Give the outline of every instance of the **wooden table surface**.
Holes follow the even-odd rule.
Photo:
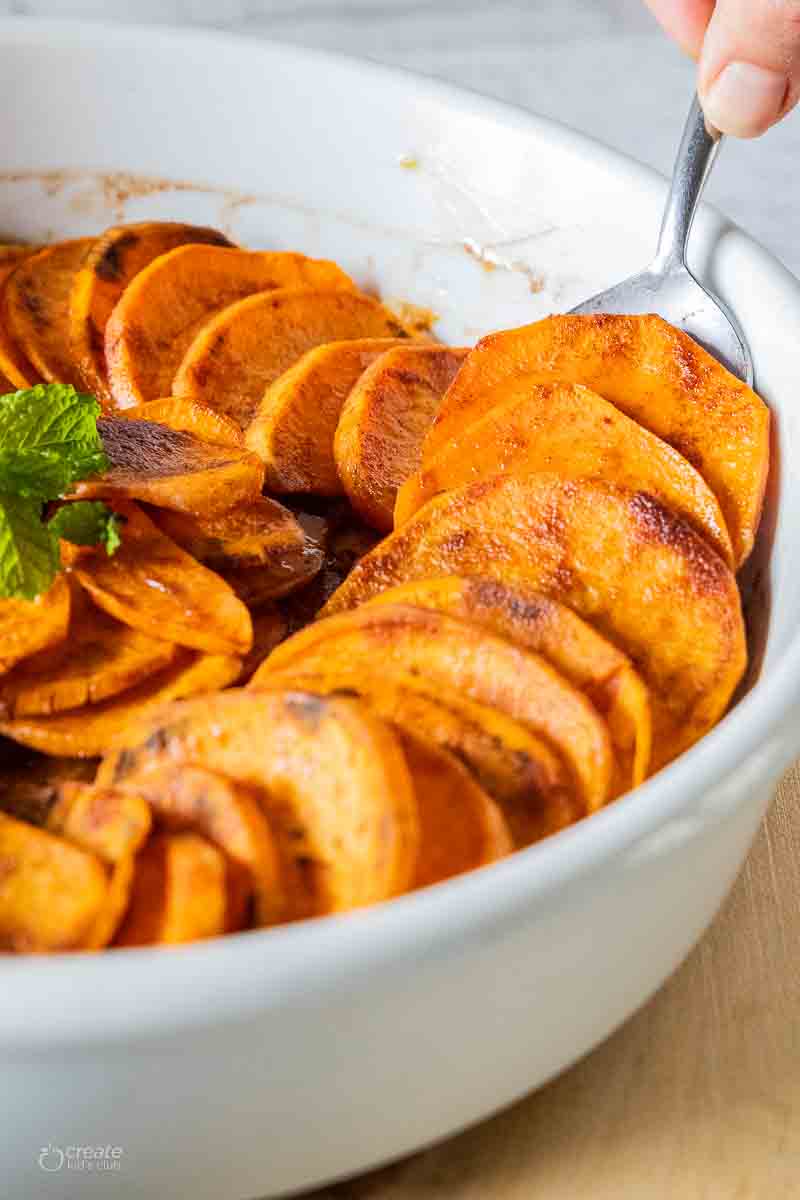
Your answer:
[[[800,1185],[800,765],[786,777],[745,868],[715,924],[684,965],[656,997],[605,1044],[549,1086],[494,1119],[404,1163],[315,1194],[313,1200],[798,1200]]]

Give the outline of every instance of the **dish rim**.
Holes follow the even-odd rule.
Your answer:
[[[0,962],[0,1045],[52,1046],[57,1042],[95,1042],[154,1030],[181,1029],[241,1018],[306,991],[316,981],[333,987],[360,972],[411,955],[419,963],[429,956],[465,951],[466,944],[499,935],[509,921],[546,917],[546,904],[575,903],[577,891],[602,867],[683,815],[704,791],[717,788],[755,754],[764,765],[755,777],[776,777],[800,747],[800,728],[786,751],[774,736],[800,702],[800,629],[781,659],[703,740],[647,782],[612,805],[556,835],[491,866],[354,913],[232,935],[176,948],[117,949],[94,955],[18,956]],[[159,43],[172,48],[190,42],[211,52],[221,46],[245,55],[321,65],[350,76],[408,87],[453,111],[497,120],[511,130],[549,132],[561,146],[601,163],[618,176],[623,169],[641,188],[664,188],[663,176],[628,156],[558,122],[470,90],[422,74],[342,54],[233,33],[198,28],[11,17],[0,19],[0,42],[77,44],[83,51],[110,41],[146,51]],[[756,261],[798,283],[770,253],[732,223]],[[87,1030],[87,1005],[98,1020]]]

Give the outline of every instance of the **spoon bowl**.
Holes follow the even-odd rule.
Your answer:
[[[717,132],[708,129],[699,102],[695,96],[677,158],[655,259],[644,271],[597,295],[572,310],[575,315],[656,313],[673,325],[683,330],[707,350],[730,371],[752,387],[754,381],[752,357],[744,335],[731,311],[694,277],[686,264],[686,250],[696,209],[722,140]]]

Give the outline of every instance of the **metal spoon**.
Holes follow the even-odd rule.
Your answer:
[[[654,261],[645,271],[578,306],[572,312],[579,315],[657,313],[673,325],[681,328],[702,345],[733,373],[752,386],[753,368],[751,353],[738,323],[724,304],[694,278],[686,263],[686,249],[697,205],[721,144],[721,134],[708,130],[699,101],[695,96],[679,149]]]

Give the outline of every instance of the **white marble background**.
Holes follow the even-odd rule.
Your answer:
[[[557,118],[668,172],[692,89],[692,68],[661,34],[639,0],[0,0],[0,13],[210,25],[244,33],[347,52],[433,74]],[[795,211],[795,177],[800,171],[800,116],[795,116],[760,142],[728,144],[710,186],[709,197],[800,274],[800,222]]]

